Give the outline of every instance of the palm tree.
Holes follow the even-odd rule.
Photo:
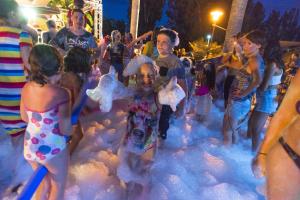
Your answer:
[[[137,37],[138,29],[139,14],[140,6],[140,0],[132,0],[131,13],[131,19],[130,30],[130,34],[131,32],[134,38],[136,38]]]
[[[230,15],[228,24],[226,32],[225,40],[224,45],[224,50],[225,52],[228,51],[228,47],[230,39],[232,36],[240,32],[241,31],[244,17],[248,1],[249,0],[233,0],[232,3]]]

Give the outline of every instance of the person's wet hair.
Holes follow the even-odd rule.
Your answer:
[[[151,41],[152,40],[154,45],[156,46],[157,40],[157,36],[160,30],[164,28],[165,27],[161,26],[159,27],[155,27],[153,31],[153,33],[151,37]]]
[[[169,37],[171,42],[174,44],[176,43],[176,40],[177,36],[176,32],[170,29],[169,29],[164,28],[160,30],[157,35],[159,35],[163,34]]]
[[[206,83],[208,87],[212,90],[214,89],[215,85],[216,73],[215,64],[211,62],[208,62],[203,65],[205,77],[206,77]]]
[[[80,14],[84,15],[84,13],[81,9],[77,8],[76,8],[72,10],[72,16],[75,12],[82,13]]]
[[[7,19],[10,17],[10,12],[18,12],[18,7],[19,7],[17,2],[14,0],[1,0],[0,3],[0,18]]]
[[[56,28],[56,26],[55,21],[51,20],[48,20],[46,23],[47,27],[50,28]]]
[[[91,57],[89,53],[85,50],[83,48],[77,47],[73,47],[68,51],[66,56],[64,58],[64,72],[82,73],[89,74],[91,70],[91,62],[90,64]]]
[[[39,84],[43,85],[47,84],[47,77],[50,77],[56,74],[61,71],[62,65],[62,59],[57,49],[49,45],[45,44],[38,44],[33,47],[30,53],[29,58],[29,63],[31,67],[31,72],[30,77],[31,81],[33,81]]]
[[[264,60],[267,64],[270,63],[274,62],[275,63],[280,67],[283,67],[284,65],[284,63],[282,59],[282,50],[281,48],[278,40],[273,40],[268,42],[264,50],[264,54],[263,56]]]
[[[245,38],[249,40],[253,43],[258,44],[256,45],[261,45],[262,50],[263,49],[265,45],[265,33],[262,31],[258,30],[254,30],[252,31],[251,31],[243,36]]]

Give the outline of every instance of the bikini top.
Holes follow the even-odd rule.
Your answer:
[[[295,107],[296,107],[296,110],[299,115],[300,113],[300,100],[298,100]]]

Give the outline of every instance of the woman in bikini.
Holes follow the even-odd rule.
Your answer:
[[[260,148],[253,161],[252,165],[252,169],[256,177],[259,177],[265,174],[267,181],[267,199],[270,200],[280,199],[291,200],[300,200],[300,131],[299,133],[300,126],[300,92],[299,88],[300,82],[300,71],[298,71],[289,88],[278,110],[272,119]]]

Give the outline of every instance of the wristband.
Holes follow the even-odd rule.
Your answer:
[[[260,152],[257,154],[266,156],[268,154],[266,153]]]

